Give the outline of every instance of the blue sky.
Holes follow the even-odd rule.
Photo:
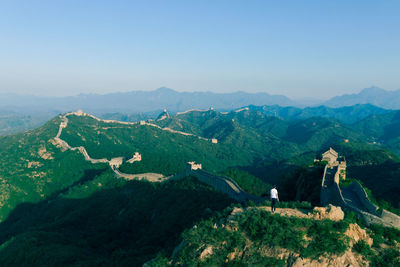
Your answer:
[[[99,1],[56,1],[28,1],[2,0],[0,4],[0,93],[15,92],[22,94],[51,95],[70,95],[82,93],[101,93],[136,90],[152,90],[165,85],[179,91],[200,91],[229,92],[240,90],[251,92],[267,92],[273,94],[283,94],[293,98],[313,97],[324,98],[340,94],[357,92],[363,88],[375,85],[389,90],[400,89],[400,1],[237,1],[233,0],[225,1]]]

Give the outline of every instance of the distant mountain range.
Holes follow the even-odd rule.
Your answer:
[[[206,110],[211,107],[219,111],[229,111],[246,107],[259,111],[266,115],[275,116],[288,120],[304,119],[312,117],[320,117],[333,118],[348,124],[354,123],[373,114],[377,115],[386,113],[391,109],[400,109],[400,90],[394,91],[388,91],[375,87],[364,89],[359,94],[355,94],[338,96],[324,102],[317,102],[311,99],[305,99],[296,101],[282,95],[271,95],[267,93],[248,93],[244,92],[224,93],[202,92],[179,92],[163,87],[153,91],[138,91],[104,94],[81,94],[76,96],[62,97],[45,97],[10,94],[0,94],[0,135],[4,135],[31,129],[39,126],[58,114],[80,109],[105,119],[112,119],[124,121],[134,121],[154,119],[165,109],[172,114],[193,109]]]
[[[289,106],[300,107],[324,105],[331,107],[335,107],[350,106],[358,104],[371,104],[382,108],[391,109],[400,109],[400,90],[394,91],[387,91],[383,89],[375,87],[367,88],[356,94],[337,96],[324,102],[310,99],[294,100],[282,95],[273,95],[266,93],[249,93],[240,91],[231,93],[193,92],[178,92],[172,89],[163,87],[153,91],[136,91],[105,94],[82,94],[74,96],[64,97],[44,97],[24,95],[8,94],[4,94],[0,95],[0,108],[4,108],[32,113],[37,112],[63,112],[80,109],[89,112],[97,114],[118,112],[131,113],[167,110],[174,113],[191,109],[207,109],[211,107],[221,111],[226,111],[250,105],[262,106],[266,105],[270,106],[277,105],[285,107]]]
[[[325,106],[309,107],[304,108],[290,107],[283,107],[275,105],[273,106],[256,106],[252,105],[247,107],[245,107],[251,110],[258,111],[266,115],[275,116],[289,121],[307,119],[307,118],[316,117],[331,118],[336,119],[342,122],[347,124],[351,124],[359,121],[372,115],[376,115],[385,114],[391,112],[391,110],[380,108],[370,104],[356,104],[356,105],[333,108]]]
[[[251,105],[237,109],[233,109],[234,112],[239,112],[243,110],[249,110],[266,116],[279,118],[288,121],[302,120],[315,117],[335,119],[345,124],[353,124],[372,116],[376,116],[393,113],[394,111],[377,107],[369,104],[356,104],[358,105],[334,108],[323,106],[301,108],[295,107],[282,107],[277,105],[269,106],[270,105],[259,106]],[[33,111],[30,116],[26,111],[21,113],[10,111],[0,109],[0,135],[5,135],[32,129],[38,127],[51,118],[59,114],[54,110],[46,112]],[[170,118],[171,114],[183,114],[187,112],[179,112],[171,113],[167,110],[162,111],[143,112],[131,113],[118,112],[106,113],[100,113],[96,114],[103,119],[114,120],[129,122],[136,122],[144,120]]]
[[[267,93],[248,93],[244,92],[224,93],[202,92],[178,92],[168,88],[163,87],[153,91],[136,91],[106,94],[102,95],[98,94],[81,94],[76,96],[64,97],[48,97],[26,96],[13,95],[9,94],[5,95],[0,95],[0,107],[5,107],[39,109],[56,109],[62,112],[80,109],[93,113],[118,112],[146,112],[166,109],[173,112],[184,111],[190,109],[202,109],[212,107],[221,110],[229,110],[252,104],[255,105],[272,105],[289,106],[298,105],[296,102],[282,95],[271,95]]]
[[[400,109],[400,90],[390,91],[385,90],[381,88],[375,87],[372,87],[364,89],[359,93],[357,94],[347,94],[339,96],[334,97],[327,101],[322,104],[331,107],[336,107],[349,106],[359,104],[371,104],[380,107],[390,109]]]

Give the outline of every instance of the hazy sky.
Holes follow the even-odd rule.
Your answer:
[[[274,94],[284,94],[290,97],[311,97],[324,98],[339,94],[357,92],[363,88],[375,85],[389,90],[400,89],[400,1],[337,1],[283,1],[227,0],[141,1],[33,0],[0,0],[0,93],[11,92],[45,95],[69,95],[94,92],[99,93],[136,90],[152,90],[165,85],[179,91],[202,91],[227,92],[241,90],[251,92],[266,92]]]

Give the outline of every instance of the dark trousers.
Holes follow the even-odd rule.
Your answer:
[[[271,201],[271,209],[274,213],[276,209],[275,207],[278,201],[278,199],[274,198],[272,198]]]

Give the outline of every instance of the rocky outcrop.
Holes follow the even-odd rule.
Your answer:
[[[347,250],[343,255],[337,256],[325,257],[321,257],[317,259],[307,259],[298,257],[291,266],[294,267],[330,267],[343,266],[362,267],[369,266],[369,263],[359,255],[355,254],[351,250]]]
[[[348,229],[346,230],[345,235],[349,237],[350,239],[350,246],[352,246],[359,241],[364,241],[370,246],[372,246],[373,242],[373,239],[367,234],[366,230],[362,229],[358,224],[350,224]]]
[[[213,254],[213,247],[211,246],[207,246],[201,253],[199,257],[200,261],[201,261],[210,256]]]
[[[337,207],[330,204],[326,207],[315,207],[313,210],[313,218],[316,219],[322,220],[323,219],[327,219],[335,221],[339,221],[344,219],[344,213],[341,208],[342,207]]]

